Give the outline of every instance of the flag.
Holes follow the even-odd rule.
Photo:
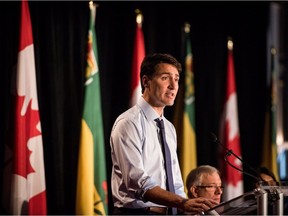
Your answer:
[[[233,151],[237,155],[241,158],[240,134],[239,129],[238,117],[237,98],[234,67],[233,52],[233,42],[230,40],[228,40],[228,52],[227,73],[226,94],[224,107],[223,112],[221,117],[220,132],[220,138],[224,146],[228,149]],[[223,180],[225,185],[225,189],[223,195],[223,200],[229,200],[243,194],[243,177],[241,172],[228,165],[222,158],[221,162],[220,169],[223,175]],[[242,163],[237,158],[232,155],[227,156],[227,160],[234,166],[242,170]],[[226,149],[222,148],[221,151],[225,151],[222,155],[225,155]]]
[[[276,88],[275,81],[276,83],[275,63],[276,59],[275,57],[276,53],[276,49],[272,47],[271,52],[271,63],[270,61],[271,69],[271,75],[269,84],[267,89],[268,91],[268,101],[265,114],[264,135],[263,143],[262,156],[262,161],[261,165],[267,168],[274,173],[275,176],[278,181],[279,179],[278,171],[277,156],[276,133],[276,117],[277,103]]]
[[[131,107],[136,104],[139,98],[142,94],[141,92],[140,75],[140,69],[143,58],[144,60],[145,54],[144,35],[143,36],[142,26],[143,16],[139,10],[136,10],[137,15],[136,18],[136,23],[137,23],[135,35],[134,46],[133,58],[132,65],[132,72],[131,89],[131,93],[129,105]]]
[[[269,5],[269,23],[267,31],[267,45],[269,52],[267,52],[267,102],[265,115],[264,132],[262,155],[262,161],[261,165],[266,167],[273,172],[277,180],[286,179],[288,178],[287,169],[287,153],[288,153],[284,138],[284,128],[283,120],[284,118],[283,101],[285,101],[283,91],[283,76],[281,76],[281,68],[285,68],[282,62],[281,64],[279,53],[277,52],[283,44],[281,39],[281,29],[282,25],[280,21],[282,12],[281,6],[276,2],[271,2]]]
[[[21,1],[20,40],[16,74],[15,108],[13,137],[12,139],[11,160],[7,160],[6,162],[12,161],[11,167],[12,167],[10,199],[8,202],[9,208],[8,212],[15,215],[24,214],[43,215],[47,215],[46,196],[46,189],[44,163],[43,146],[37,91],[34,52],[32,29],[28,1]]]
[[[98,57],[95,24],[96,12],[96,8],[91,1],[89,4],[90,8],[90,22],[88,36],[87,64],[85,78],[86,78],[85,85],[85,90],[83,114],[81,124],[81,129],[79,151],[76,197],[76,214],[94,215],[106,215],[108,202],[107,191],[106,164],[104,139],[102,115],[101,102],[100,82],[98,62]]]
[[[196,145],[195,122],[195,98],[194,83],[193,62],[193,58],[190,37],[190,25],[186,22],[183,29],[184,45],[185,54],[184,52],[185,78],[185,88],[183,89],[179,89],[179,93],[177,100],[175,116],[175,126],[177,131],[178,137],[178,143],[180,164],[182,175],[184,181],[184,185],[186,185],[186,178],[191,170],[197,167],[197,150]],[[184,90],[184,94],[180,94]],[[181,115],[178,114],[181,113]]]

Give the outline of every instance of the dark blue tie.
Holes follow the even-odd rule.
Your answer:
[[[162,119],[157,118],[157,119],[154,120],[157,122],[157,126],[159,127],[160,131],[161,142],[165,165],[166,177],[166,184],[167,188],[170,192],[175,193],[175,190],[173,181],[172,166],[171,156],[169,148],[166,140],[164,123]],[[171,214],[175,215],[177,214],[177,210],[176,208],[172,208],[172,211],[169,213],[173,213]]]

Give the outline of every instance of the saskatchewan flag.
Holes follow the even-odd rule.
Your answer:
[[[186,178],[191,170],[197,167],[197,151],[196,146],[195,123],[195,98],[194,85],[193,62],[193,58],[190,37],[190,25],[187,23],[185,23],[184,28],[184,33],[185,67],[185,89],[179,89],[179,93],[177,100],[175,116],[174,121],[178,136],[178,144],[180,165],[184,182],[186,186]],[[185,90],[184,91],[184,95],[181,95],[181,91]],[[183,113],[183,115],[179,115],[179,113]]]
[[[76,201],[76,214],[87,215],[107,215],[107,191],[106,168],[103,127],[101,106],[100,81],[98,63],[98,58],[96,37],[95,30],[95,22],[96,8],[91,1],[90,4],[90,13],[91,13],[88,37],[87,62],[86,75],[84,103],[83,113],[81,125],[80,145],[79,152]]]

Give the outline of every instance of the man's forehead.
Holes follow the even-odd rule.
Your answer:
[[[168,63],[160,63],[158,64],[157,64],[155,68],[157,69],[155,70],[161,70],[165,68],[173,68],[177,70],[178,71],[177,67],[175,65]]]
[[[272,179],[272,180],[274,179],[270,176],[266,174],[262,173],[261,176],[263,178],[268,179]]]
[[[200,177],[201,180],[203,181],[207,180],[206,181],[209,179],[216,179],[217,177],[217,179],[221,177],[217,174],[219,173],[214,172],[216,173],[203,173]]]
[[[160,67],[156,68],[156,71],[155,76],[156,74],[159,75],[165,74],[179,77],[180,76],[179,74],[179,70],[178,72],[177,68],[172,65],[171,65],[170,69],[169,67]]]

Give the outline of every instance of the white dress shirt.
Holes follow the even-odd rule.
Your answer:
[[[163,155],[158,137],[158,129],[155,120],[160,117],[158,113],[141,97],[137,104],[119,116],[116,120],[113,126],[110,139],[112,163],[112,168],[111,183],[114,207],[137,208],[141,208],[153,206],[160,206],[144,200],[144,195],[146,191],[158,186],[166,190],[166,178]],[[176,151],[177,143],[176,131],[172,123],[162,116],[164,122],[167,142],[171,153],[173,178],[174,181],[175,193],[183,197],[187,197],[185,193]]]

